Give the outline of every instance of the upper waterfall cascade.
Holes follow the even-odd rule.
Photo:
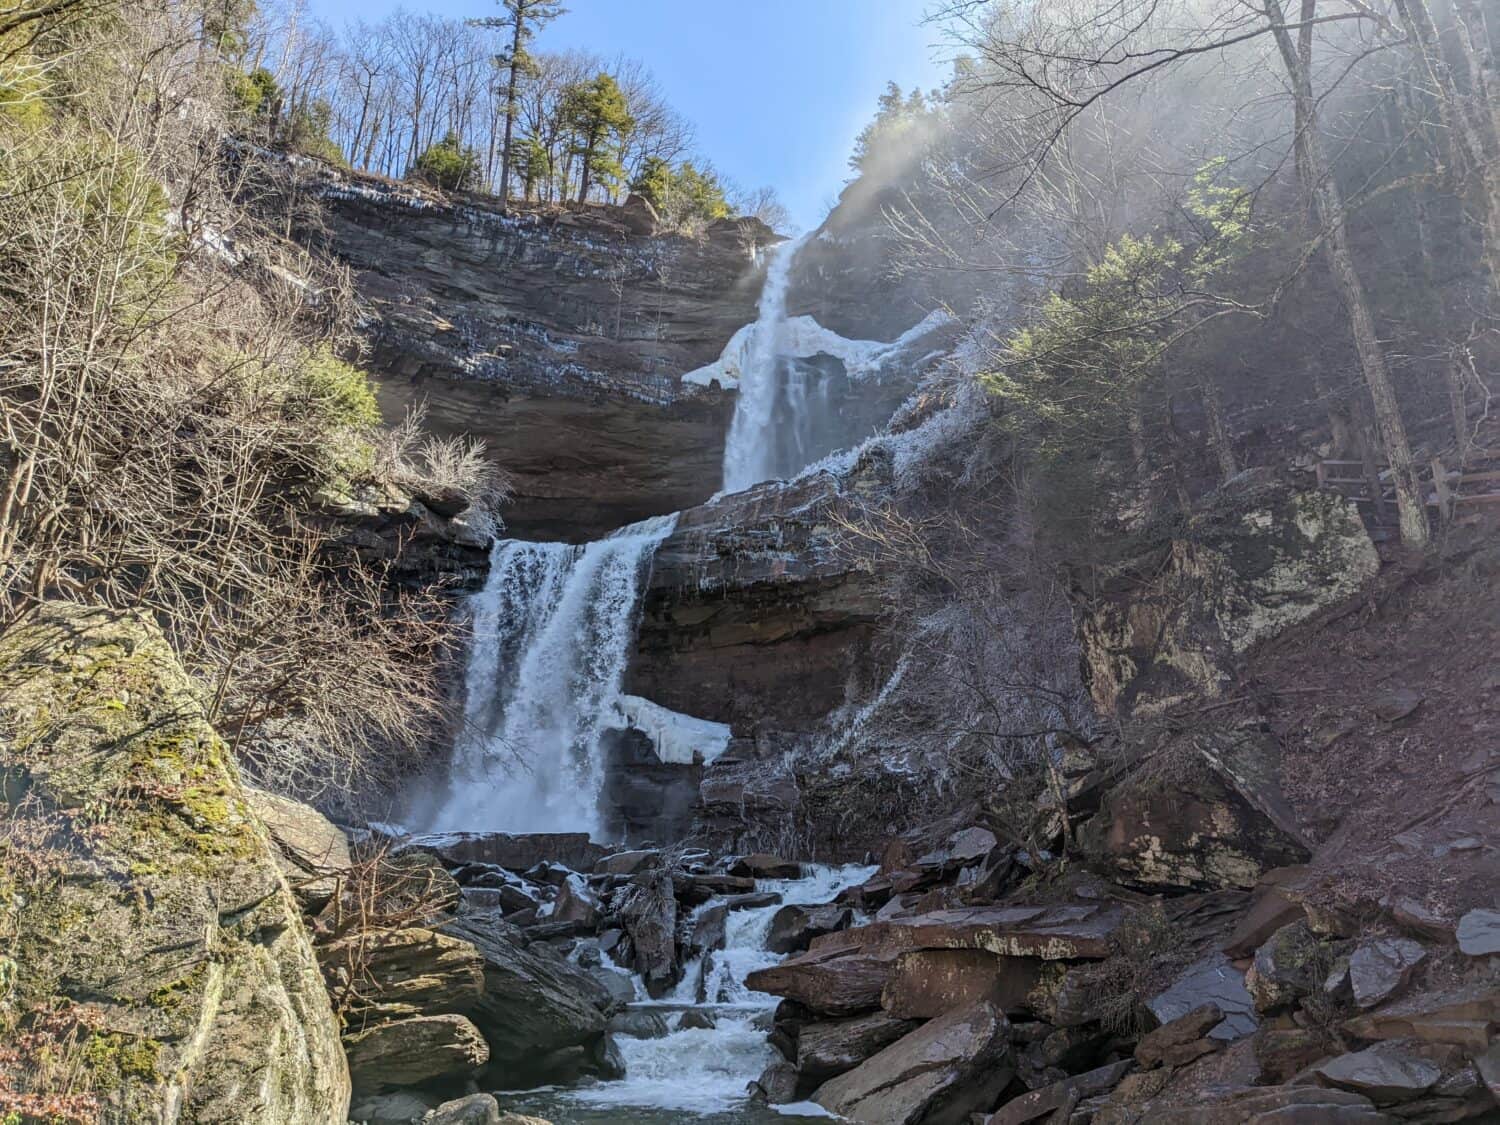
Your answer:
[[[739,392],[724,452],[722,492],[742,491],[766,480],[787,479],[864,434],[851,434],[839,418],[839,406],[811,361],[823,355],[839,362],[847,379],[855,381],[880,375],[892,358],[908,353],[914,343],[951,319],[946,313],[936,310],[892,342],[849,339],[823,327],[811,316],[787,317],[787,295],[794,262],[807,236],[773,247],[755,321],[738,330],[715,362],[682,375],[683,381],[706,386],[714,383]]]
[[[464,728],[456,745],[451,787],[431,826],[437,830],[584,831],[600,836],[598,800],[603,778],[601,736],[609,727],[623,725],[621,686],[635,632],[641,584],[653,550],[675,527],[676,513],[640,522],[585,546],[505,540],[496,544],[485,589],[472,599],[473,639],[466,672]]]

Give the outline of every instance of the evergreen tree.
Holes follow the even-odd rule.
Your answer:
[[[563,117],[577,139],[572,152],[582,158],[578,201],[584,202],[595,182],[614,188],[625,175],[619,159],[621,145],[634,126],[626,98],[617,81],[607,73],[600,73],[592,80],[570,86],[563,96]]]
[[[428,147],[418,158],[409,174],[411,178],[424,180],[446,190],[471,190],[479,177],[480,160],[474,149],[463,146],[456,132],[449,131],[442,139]]]
[[[525,46],[539,29],[567,11],[557,0],[499,0],[506,14],[498,18],[489,18],[473,21],[477,26],[507,30],[512,38],[508,50],[496,58],[497,65],[505,70],[507,75],[504,102],[505,122],[498,193],[502,206],[508,201],[513,154],[513,136],[520,79],[533,70],[533,64]]]
[[[867,171],[869,163],[883,150],[887,150],[911,134],[913,125],[929,111],[926,100],[921,91],[915,88],[907,96],[895,82],[888,82],[885,92],[879,97],[876,116],[858,135],[849,162],[850,168],[857,173]]]

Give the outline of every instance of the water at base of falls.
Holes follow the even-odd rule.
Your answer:
[[[471,599],[473,640],[466,671],[464,727],[456,743],[449,787],[425,819],[434,831],[585,832],[601,836],[597,805],[603,774],[599,741],[602,732],[621,721],[617,709],[623,675],[634,639],[641,581],[653,550],[675,527],[676,514],[644,521],[582,546],[507,540],[495,544],[485,589]]]
[[[749,1103],[745,1089],[776,1056],[765,1032],[754,1023],[775,1008],[778,998],[746,989],[745,975],[783,959],[765,948],[772,919],[781,905],[830,903],[841,889],[865,881],[876,869],[872,867],[811,867],[806,878],[786,881],[758,880],[757,889],[781,894],[782,904],[729,913],[725,949],[706,955],[707,1003],[697,1003],[698,963],[686,965],[684,981],[673,996],[661,1001],[642,1000],[631,1007],[660,1010],[674,1026],[678,1011],[697,1006],[713,1012],[718,1022],[716,1028],[679,1030],[657,1039],[615,1037],[626,1065],[626,1078],[574,1088],[537,1091],[505,1097],[505,1109],[542,1116],[558,1125],[590,1125],[607,1122],[619,1125],[748,1125],[829,1116],[813,1103],[772,1107]]]

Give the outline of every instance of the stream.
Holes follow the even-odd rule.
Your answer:
[[[759,880],[760,890],[781,894],[781,904],[732,912],[727,920],[725,949],[707,954],[704,978],[710,1001],[699,1005],[694,994],[701,967],[696,960],[686,965],[683,981],[670,997],[660,1000],[638,999],[629,1008],[660,1012],[673,1030],[663,1038],[649,1039],[615,1036],[628,1069],[625,1079],[565,1089],[552,1088],[502,1096],[502,1105],[511,1111],[543,1117],[557,1125],[612,1123],[619,1125],[666,1125],[691,1122],[697,1125],[737,1125],[830,1117],[818,1106],[808,1103],[769,1107],[749,1102],[745,1089],[775,1057],[762,1021],[776,1008],[777,998],[748,990],[743,982],[749,972],[778,963],[782,956],[765,949],[771,921],[781,905],[827,903],[844,888],[865,881],[876,869],[863,866],[807,867],[807,876],[798,880]],[[718,1022],[714,1029],[675,1030],[680,1012],[706,1009]],[[646,996],[637,982],[637,996]]]

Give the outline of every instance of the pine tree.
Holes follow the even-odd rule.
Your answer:
[[[622,143],[634,126],[625,95],[614,78],[607,73],[600,73],[592,80],[569,87],[563,97],[563,117],[577,138],[574,151],[582,160],[578,200],[583,203],[595,181],[614,186],[625,175],[617,157]]]
[[[505,70],[507,75],[504,103],[505,122],[498,193],[502,207],[508,202],[513,152],[513,135],[520,81],[533,67],[526,45],[539,29],[567,11],[557,0],[499,0],[506,14],[497,18],[488,18],[472,21],[477,26],[506,30],[511,34],[509,49],[496,58],[496,64]]]

